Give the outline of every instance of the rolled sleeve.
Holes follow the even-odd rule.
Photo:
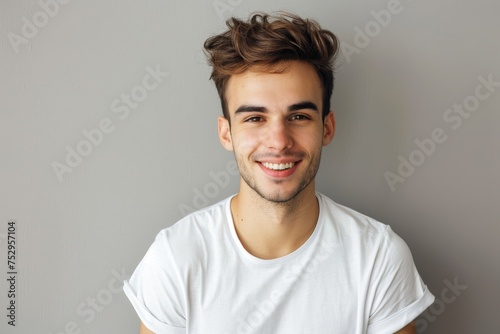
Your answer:
[[[381,334],[394,333],[407,325],[422,313],[428,307],[434,302],[434,297],[423,282],[414,263],[410,250],[404,241],[388,227],[381,243],[372,275],[372,285],[373,302],[371,306],[367,334]]]
[[[176,263],[169,246],[167,237],[163,231],[160,232],[129,280],[124,281],[123,289],[139,317],[147,328],[158,334],[177,334],[186,333],[185,306],[185,302],[182,288],[183,284],[178,273]]]

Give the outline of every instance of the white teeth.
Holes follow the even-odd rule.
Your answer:
[[[266,168],[274,170],[283,170],[291,168],[296,164],[293,162],[282,164],[284,163],[279,164],[266,162],[262,162],[262,163]]]

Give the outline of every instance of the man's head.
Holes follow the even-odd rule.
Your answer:
[[[308,63],[314,68],[320,79],[322,87],[322,114],[324,119],[330,110],[330,99],[333,89],[333,61],[338,49],[338,41],[334,34],[327,30],[322,29],[315,21],[303,19],[293,14],[285,13],[275,16],[270,16],[266,14],[254,14],[247,22],[234,18],[227,21],[228,31],[207,39],[204,45],[207,56],[213,69],[211,77],[214,81],[220,97],[224,117],[230,121],[230,114],[228,110],[226,95],[227,84],[231,76],[242,73],[250,69],[266,72],[281,72],[286,70],[287,61],[293,60]]]

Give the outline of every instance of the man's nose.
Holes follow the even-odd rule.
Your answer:
[[[291,148],[293,145],[293,141],[290,130],[286,123],[286,120],[277,120],[272,122],[267,130],[268,132],[266,138],[266,143],[268,147],[275,150],[280,151]]]

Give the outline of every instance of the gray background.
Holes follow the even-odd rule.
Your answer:
[[[392,226],[409,244],[422,277],[439,300],[419,322],[419,331],[427,333],[499,333],[500,228],[499,87],[494,87],[487,98],[474,99],[480,76],[500,82],[499,1],[428,1],[360,1],[259,1],[237,0],[203,1],[113,1],[69,1],[56,7],[53,0],[45,15],[38,1],[3,1],[0,5],[1,98],[0,103],[0,237],[2,278],[6,272],[6,233],[8,220],[17,221],[17,327],[7,326],[7,281],[0,279],[0,333],[137,333],[139,321],[116,279],[131,274],[159,230],[172,224],[186,213],[205,203],[213,203],[236,191],[239,179],[233,174],[228,185],[221,175],[230,175],[232,155],[221,148],[216,135],[216,120],[221,108],[200,46],[210,34],[222,31],[225,19],[232,15],[247,17],[252,10],[289,10],[316,19],[339,36],[345,49],[339,59],[333,105],[338,121],[336,138],[324,151],[317,189],[340,202]],[[96,129],[107,118],[112,127],[72,171],[63,173],[59,180],[52,164],[66,164],[67,147],[86,149],[84,130]],[[132,92],[142,100],[128,115],[112,111],[114,101]],[[140,95],[148,67],[170,73],[145,96]],[[412,173],[404,174],[392,189],[385,177],[386,171],[397,175],[401,157],[418,164]],[[415,139],[429,143],[436,128],[447,141],[427,145],[428,154],[419,153]],[[470,114],[449,114],[450,107],[469,102]],[[378,24],[375,13],[392,8],[391,19]],[[35,32],[28,27],[35,21],[39,26]],[[454,292],[447,287],[454,284],[462,286]],[[368,29],[368,41],[359,36]],[[482,96],[490,91],[481,87]]]

